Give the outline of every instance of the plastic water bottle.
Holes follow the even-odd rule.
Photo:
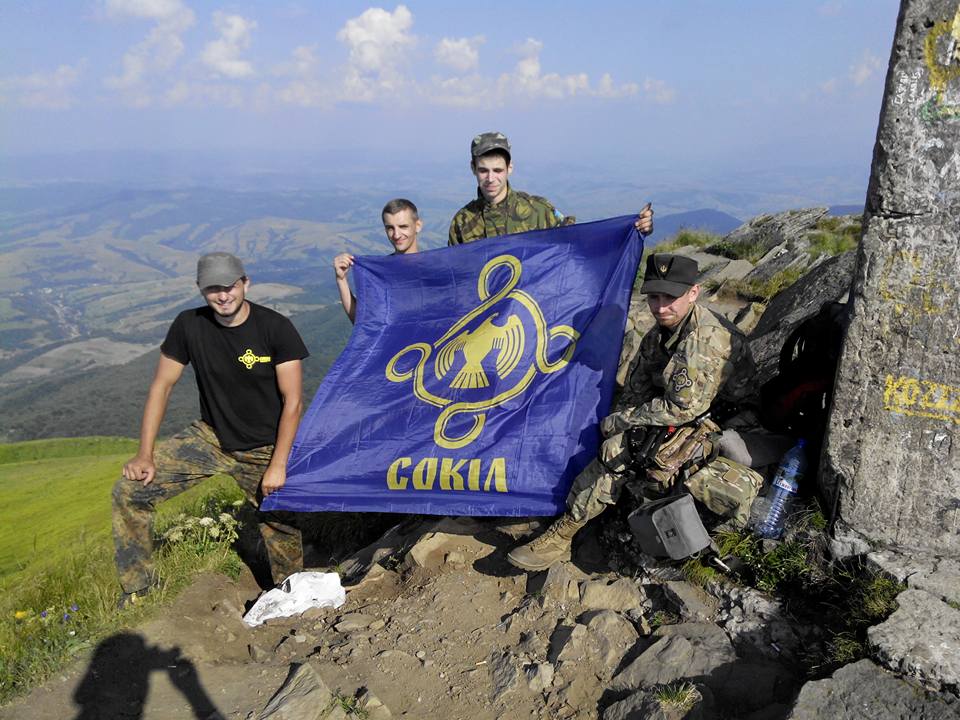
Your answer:
[[[799,483],[807,471],[807,461],[805,449],[806,443],[804,439],[799,439],[796,445],[784,455],[778,468],[771,487],[772,495],[768,511],[757,529],[757,535],[762,538],[771,539],[776,539],[783,535],[785,520],[789,512],[790,506],[799,489]]]

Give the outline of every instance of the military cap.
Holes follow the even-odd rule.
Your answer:
[[[471,145],[471,153],[473,158],[479,157],[492,151],[499,150],[506,152],[508,156],[511,156],[511,150],[509,142],[507,138],[503,133],[497,132],[488,132],[477,135],[473,139]]]
[[[647,260],[643,283],[641,289],[641,293],[661,293],[677,297],[687,292],[697,281],[699,270],[697,262],[690,258],[678,255],[660,253],[650,255]]]
[[[225,252],[217,252],[204,255],[199,259],[197,266],[197,284],[201,289],[213,286],[220,286],[227,287],[233,285],[237,280],[246,275],[242,263],[237,257]]]

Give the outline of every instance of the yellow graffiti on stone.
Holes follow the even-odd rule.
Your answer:
[[[878,294],[884,300],[893,304],[894,315],[915,320],[925,316],[941,315],[946,311],[945,303],[935,301],[934,293],[950,293],[950,286],[943,280],[933,279],[939,274],[931,270],[924,270],[919,253],[900,250],[889,255],[886,259],[880,275],[880,281],[878,285]],[[891,286],[890,278],[896,263],[912,268],[906,287],[895,288]]]
[[[948,84],[955,79],[960,78],[960,6],[952,20],[945,20],[935,23],[924,39],[924,61],[929,74],[931,88],[936,95],[920,107],[920,117],[927,121],[948,120],[960,117],[960,105],[947,103],[945,96]]]
[[[950,80],[960,77],[960,7],[957,12],[952,21],[947,20],[936,23],[930,31],[924,41],[924,55],[925,63],[930,74],[931,87],[941,96]],[[947,63],[943,65],[938,57],[937,45],[941,38],[948,39],[952,50],[946,58]]]
[[[885,410],[904,415],[951,421],[960,425],[960,387],[934,381],[904,376],[897,377],[887,374],[885,381],[883,404]]]

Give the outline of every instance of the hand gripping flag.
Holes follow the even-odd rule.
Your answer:
[[[374,511],[461,515],[552,515],[561,511],[571,482],[597,453],[600,422],[609,410],[630,295],[643,246],[632,216],[501,237],[412,255],[356,258],[357,322],[348,344],[326,376],[300,426],[289,458],[286,485],[263,501],[263,510],[326,511]]]

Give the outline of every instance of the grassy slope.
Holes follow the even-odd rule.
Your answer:
[[[110,488],[118,476],[122,462],[134,452],[135,442],[119,438],[77,438],[36,441],[0,446],[0,705],[49,677],[79,652],[94,646],[101,639],[143,620],[190,582],[196,573],[215,569],[232,573],[240,571],[239,559],[231,549],[231,538],[221,534],[222,541],[187,533],[181,541],[166,543],[157,554],[159,587],[140,605],[119,615],[114,608],[120,590],[113,562],[113,548],[110,536]],[[222,477],[200,485],[159,507],[158,531],[182,522],[177,513],[217,519],[223,510],[237,510],[231,504],[243,495],[230,478]]]
[[[19,571],[34,571],[60,561],[79,545],[95,544],[110,553],[110,491],[120,472],[121,465],[136,451],[136,441],[119,438],[71,438],[0,445],[0,587],[6,586]],[[173,513],[192,501],[197,493],[209,491],[209,484],[183,495],[164,505],[163,514]],[[220,484],[233,483],[225,477]]]

